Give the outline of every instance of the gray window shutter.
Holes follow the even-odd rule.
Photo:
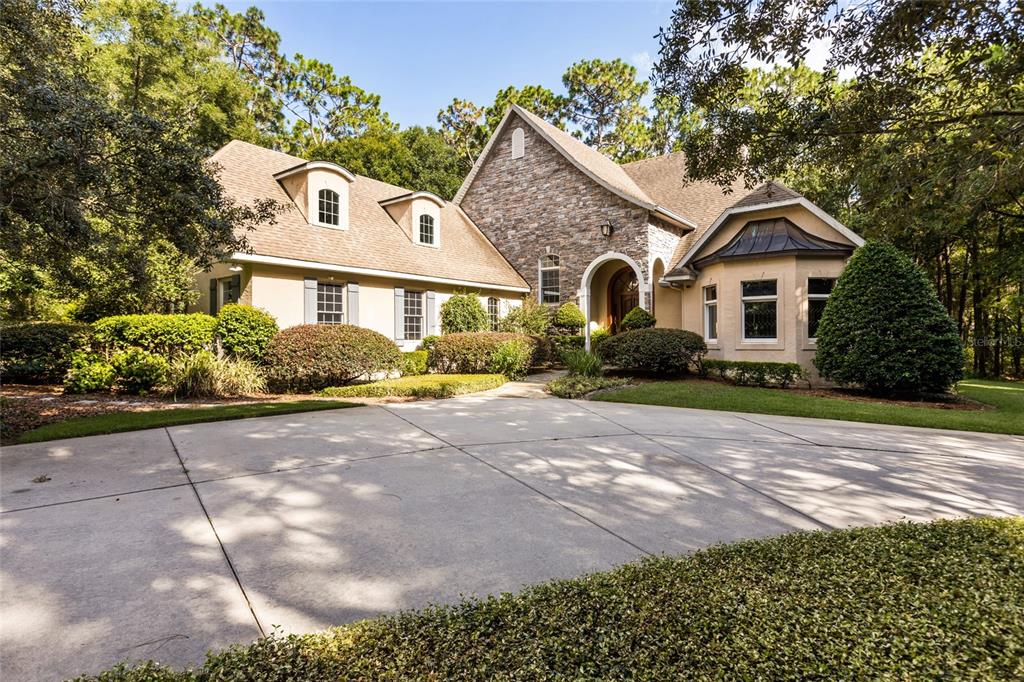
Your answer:
[[[426,294],[425,315],[426,319],[426,335],[436,335],[435,300],[435,291],[427,291]]]
[[[317,324],[317,279],[308,277],[304,279],[304,322],[307,324]]]
[[[209,306],[211,315],[216,315],[218,311],[217,306],[218,280],[213,277],[210,281],[210,299]]]
[[[395,287],[395,340],[404,340],[404,299],[405,293],[403,287]]]
[[[347,282],[346,320],[348,324],[355,325],[359,325],[359,284],[356,282]]]

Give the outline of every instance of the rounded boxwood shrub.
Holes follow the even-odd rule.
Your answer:
[[[308,391],[346,384],[360,377],[395,370],[400,366],[402,358],[401,352],[393,341],[373,330],[350,325],[317,325],[311,324],[293,327],[283,330],[273,337],[267,348],[264,358],[267,367],[268,383],[273,390]]]
[[[428,351],[424,350],[416,350],[403,353],[402,365],[400,369],[402,376],[415,376],[427,374],[427,365]]]
[[[475,332],[443,335],[434,342],[428,354],[428,366],[432,371],[448,374],[460,374],[489,373],[494,355],[503,344],[510,341],[522,341],[533,356],[536,341],[527,335],[501,332]]]
[[[656,318],[647,311],[640,307],[635,307],[623,317],[619,327],[623,331],[651,328],[655,327],[656,323]]]
[[[164,357],[139,348],[130,348],[115,354],[110,362],[115,371],[119,388],[126,392],[140,395],[147,393],[167,379],[169,367],[169,363]]]
[[[64,378],[64,388],[66,393],[86,393],[104,391],[109,391],[113,386],[117,377],[115,367],[97,354],[85,351],[75,351],[69,358],[69,369]]]
[[[202,349],[212,347],[218,319],[203,313],[187,314],[156,314],[122,315],[103,318],[93,323],[94,341],[104,352],[111,353],[131,347],[137,347],[170,358],[181,353],[190,354]]]
[[[254,360],[261,360],[268,344],[279,329],[274,317],[264,310],[250,306],[238,304],[227,304],[222,308],[217,317],[216,333],[225,352],[236,357]]]
[[[442,334],[485,331],[489,328],[489,318],[477,295],[468,293],[457,293],[442,303],[440,307],[440,318]]]
[[[76,351],[87,347],[92,335],[92,328],[85,324],[62,322],[26,322],[4,325],[0,333],[2,340],[0,347],[0,377],[5,382],[60,383],[71,366],[71,358]]]
[[[569,302],[559,307],[555,315],[554,322],[554,326],[566,332],[577,335],[586,324],[586,319],[583,312],[575,303]]]
[[[876,394],[907,392],[944,392],[963,376],[964,354],[956,326],[943,307],[925,273],[907,256],[890,244],[870,240],[855,252],[837,282],[825,308],[817,330],[817,351],[814,363],[823,377],[842,385],[857,386]]]
[[[599,355],[607,363],[623,369],[649,372],[659,376],[677,376],[686,373],[691,365],[697,365],[707,351],[706,344],[700,335],[686,330],[649,328],[626,331],[610,337],[600,344]]]

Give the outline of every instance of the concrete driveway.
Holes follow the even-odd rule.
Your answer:
[[[200,662],[206,649],[250,640],[278,625],[289,631],[307,631],[424,604],[517,589],[529,583],[606,569],[648,554],[688,552],[711,544],[805,529],[834,528],[896,520],[1024,513],[1024,440],[1016,437],[617,404],[480,396],[197,425],[5,448],[0,456],[0,675],[7,681],[52,679],[99,670],[123,659],[153,658],[177,666]]]

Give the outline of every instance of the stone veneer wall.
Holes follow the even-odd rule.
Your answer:
[[[539,287],[538,258],[547,253],[560,255],[562,301],[574,299],[581,285],[584,271],[594,258],[610,251],[623,253],[633,258],[644,271],[645,282],[650,283],[648,211],[622,199],[605,189],[581,172],[524,121],[513,119],[494,144],[489,157],[481,167],[461,202],[462,208],[529,284],[535,297]],[[518,159],[511,159],[511,136],[517,126],[524,129],[525,155]],[[605,238],[598,227],[609,220],[615,227],[613,235]]]

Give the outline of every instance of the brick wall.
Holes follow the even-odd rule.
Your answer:
[[[560,255],[562,301],[573,299],[582,283],[583,272],[594,258],[609,251],[621,252],[633,258],[644,270],[645,280],[649,281],[649,219],[647,211],[624,200],[600,186],[580,171],[527,124],[514,118],[493,145],[489,156],[478,172],[462,201],[462,208],[531,286],[535,296],[539,286],[538,260],[545,253]],[[511,137],[515,127],[522,127],[525,134],[525,155],[518,159],[511,159]],[[604,237],[598,226],[609,221],[616,227],[613,236]]]

